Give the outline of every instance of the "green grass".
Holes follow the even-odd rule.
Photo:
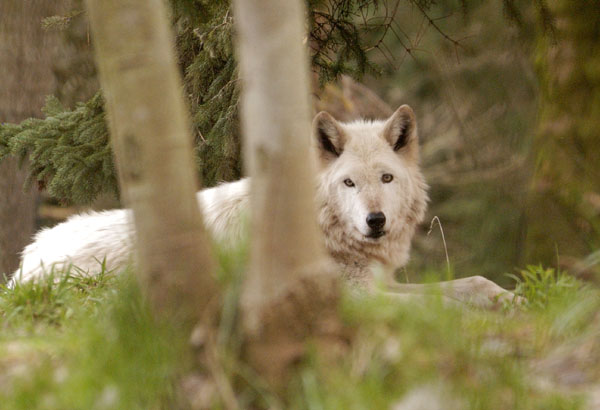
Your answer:
[[[177,375],[186,369],[186,357],[183,337],[170,327],[153,321],[130,274],[117,275],[103,270],[99,277],[89,278],[73,275],[55,281],[52,277],[34,284],[30,283],[19,285],[13,290],[5,290],[0,296],[0,374],[4,375],[0,388],[0,409],[93,409],[97,408],[126,409],[153,409],[157,403],[169,403],[176,399],[172,390]]]
[[[508,307],[496,312],[457,308],[433,301],[425,305],[392,305],[383,300],[350,301],[344,308],[345,318],[358,327],[358,336],[346,359],[333,365],[319,365],[319,356],[304,369],[296,396],[297,408],[322,409],[355,409],[386,408],[407,398],[407,394],[438,401],[443,409],[584,409],[585,394],[600,378],[600,349],[595,351],[596,357],[586,357],[584,363],[578,363],[568,355],[593,341],[600,342],[599,293],[567,276],[534,267],[522,272],[517,288],[518,293],[528,297],[527,303],[520,308]],[[575,386],[560,382],[563,369],[580,373],[581,383]],[[556,367],[553,374],[545,371],[544,363],[548,360],[555,361],[566,368]],[[573,350],[555,352],[567,346]]]
[[[337,409],[411,409],[421,402],[422,408],[467,409],[586,409],[587,394],[600,386],[600,295],[597,289],[584,285],[566,274],[533,266],[515,276],[517,292],[527,298],[527,304],[518,308],[508,306],[496,312],[445,306],[435,298],[426,304],[399,304],[378,298],[346,299],[340,309],[343,319],[355,332],[354,342],[333,358],[313,345],[308,356],[291,378],[286,393],[275,393],[240,359],[242,346],[237,327],[237,301],[245,256],[221,255],[220,281],[225,294],[220,323],[214,336],[195,337],[194,354],[190,353],[188,338],[178,332],[175,325],[153,321],[130,273],[103,272],[93,279],[71,274],[17,286],[14,290],[0,289],[0,409],[133,409],[226,408],[236,405],[240,408]]]

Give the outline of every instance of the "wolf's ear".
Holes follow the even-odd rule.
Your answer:
[[[401,105],[386,122],[383,133],[384,138],[390,143],[394,151],[398,151],[403,148],[409,146],[415,146],[418,142],[416,120],[413,110],[407,105]]]
[[[316,115],[313,121],[313,134],[317,144],[320,158],[325,162],[328,162],[334,160],[342,154],[346,138],[344,133],[341,127],[338,123],[329,113],[322,111]]]

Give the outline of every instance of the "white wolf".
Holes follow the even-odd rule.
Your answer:
[[[411,243],[417,224],[423,220],[427,201],[427,186],[419,166],[419,146],[415,116],[411,108],[403,104],[387,121],[359,121],[341,124],[326,112],[318,113],[313,122],[313,140],[319,160],[316,201],[318,209],[318,222],[324,234],[326,247],[332,258],[339,263],[341,272],[353,283],[371,287],[373,280],[369,266],[374,262],[389,267],[402,267],[408,260]],[[119,269],[131,262],[133,251],[133,228],[130,210],[113,210],[78,215],[50,229],[43,229],[35,235],[34,242],[26,247],[22,254],[21,269],[14,274],[10,285],[40,277],[52,269],[58,271],[72,265],[89,274],[99,271],[99,261],[104,261],[107,269]],[[242,215],[248,206],[250,181],[245,179],[200,191],[197,196],[206,226],[214,239],[226,245],[239,241],[242,236]],[[485,305],[491,303],[500,296],[506,298],[512,295],[483,277],[473,277],[444,283],[439,288],[447,297]],[[425,294],[431,290],[428,286],[393,284],[393,291],[404,294],[416,293]]]

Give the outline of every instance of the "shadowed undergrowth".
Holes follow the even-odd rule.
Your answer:
[[[190,339],[178,333],[175,324],[156,323],[150,316],[130,273],[118,274],[104,271],[94,279],[75,275],[19,285],[14,290],[0,289],[0,401],[2,409],[129,409],[222,408],[360,409],[591,409],[598,397],[600,374],[600,304],[599,291],[555,270],[531,267],[515,276],[518,293],[528,298],[527,305],[517,308],[510,306],[495,312],[445,306],[435,298],[425,304],[399,304],[376,298],[346,299],[341,308],[342,317],[355,331],[352,344],[341,348],[341,352],[325,351],[308,341],[310,354],[291,378],[285,394],[273,392],[240,358],[242,345],[236,325],[240,277],[244,267],[243,256],[221,255],[221,281],[225,294],[220,321],[214,336],[198,329]]]

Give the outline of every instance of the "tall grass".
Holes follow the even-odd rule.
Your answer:
[[[158,323],[152,318],[130,272],[118,273],[102,271],[92,278],[74,274],[52,276],[44,280],[0,290],[0,409],[175,409],[184,408],[395,409],[590,409],[588,393],[598,388],[600,369],[600,349],[596,348],[600,333],[600,293],[563,273],[532,266],[512,277],[517,281],[516,291],[527,298],[526,305],[490,311],[444,305],[441,300],[413,303],[391,303],[388,299],[355,295],[345,299],[339,311],[354,334],[352,342],[332,352],[307,339],[310,353],[289,380],[287,392],[275,392],[243,362],[243,341],[238,330],[238,300],[246,253],[221,254],[220,282],[225,296],[215,334],[197,332],[190,338],[178,332],[176,323]]]

